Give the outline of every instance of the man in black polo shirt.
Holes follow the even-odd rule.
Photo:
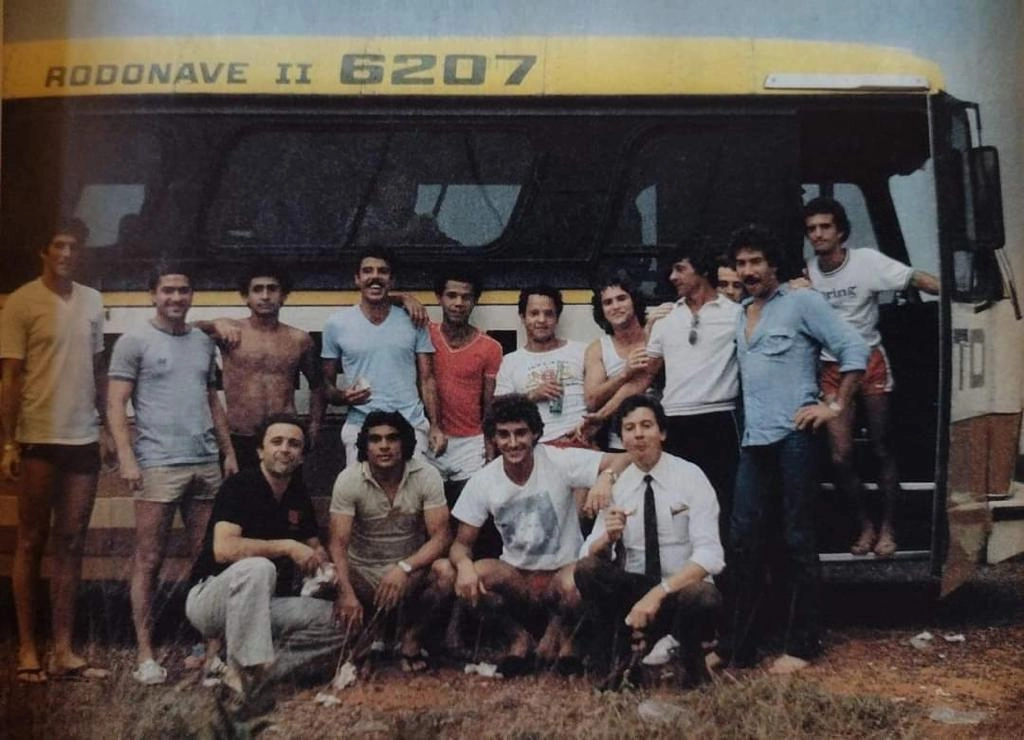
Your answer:
[[[239,473],[223,482],[216,498],[204,545],[193,575],[194,583],[185,602],[188,619],[206,638],[224,638],[229,671],[225,682],[243,696],[252,688],[286,676],[306,664],[340,649],[344,638],[335,627],[332,602],[298,595],[302,574],[312,574],[329,559],[320,541],[312,503],[297,469],[302,462],[306,441],[305,428],[297,418],[286,413],[268,416],[257,431],[259,467]]]

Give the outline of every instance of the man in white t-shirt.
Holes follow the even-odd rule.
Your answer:
[[[856,506],[860,527],[859,535],[851,547],[852,554],[865,555],[873,551],[876,556],[889,557],[895,553],[897,546],[892,517],[895,499],[899,492],[899,479],[895,461],[887,442],[889,401],[893,380],[878,328],[878,293],[885,291],[901,290],[911,287],[932,294],[939,293],[939,281],[934,277],[891,258],[874,249],[848,249],[845,244],[852,230],[843,205],[831,198],[819,197],[808,202],[804,209],[806,235],[816,255],[807,261],[808,275],[812,285],[858,332],[872,350],[858,393],[864,409],[873,451],[878,463],[878,486],[883,495],[882,514],[877,530],[863,502],[861,482],[853,465],[853,431],[856,404],[844,408],[836,402],[840,374],[835,359],[826,353],[822,353],[821,389],[825,398],[840,414],[827,425],[837,485]]]
[[[50,582],[53,641],[50,673],[71,674],[80,678],[102,678],[109,672],[90,666],[71,649],[75,599],[80,576],[85,538],[96,492],[101,453],[113,452],[109,435],[98,424],[105,414],[106,388],[103,364],[103,308],[100,293],[73,281],[89,231],[79,218],[59,222],[49,242],[38,251],[42,262],[42,276],[18,288],[9,297],[0,316],[0,364],[2,368],[2,401],[0,405],[3,450],[0,475],[19,482],[17,544],[11,573],[19,640],[16,677],[22,683],[44,683],[47,679],[36,640],[35,621],[39,567],[53,518],[53,570]]]
[[[454,577],[456,595],[473,606],[487,606],[510,639],[509,650],[498,667],[505,678],[532,670],[533,639],[522,622],[530,610],[543,609],[550,613],[544,635],[537,647],[536,656],[565,675],[582,670],[572,642],[572,618],[580,603],[573,579],[574,565],[583,542],[573,488],[594,487],[591,493],[609,499],[615,475],[629,464],[627,456],[605,454],[590,450],[536,446],[545,429],[536,403],[519,393],[495,397],[484,419],[484,432],[500,455],[470,479],[451,513],[461,523],[449,555],[449,574]],[[480,528],[492,515],[504,545],[499,559],[473,560],[472,553]]]
[[[731,506],[732,492],[739,453],[740,430],[736,411],[739,393],[738,366],[736,356],[735,327],[742,308],[717,290],[717,259],[705,245],[681,246],[671,255],[671,268],[668,278],[678,296],[675,306],[667,316],[653,325],[646,351],[650,362],[629,382],[625,383],[597,415],[609,419],[608,409],[617,407],[625,398],[645,391],[663,367],[665,371],[665,386],[661,402],[667,415],[665,451],[695,464],[705,473],[715,489],[720,505],[720,535],[726,541]]]
[[[544,426],[544,434],[539,441],[560,446],[588,446],[581,432],[586,408],[583,385],[586,345],[581,342],[559,338],[556,333],[563,306],[561,292],[549,286],[542,285],[525,288],[520,292],[518,309],[526,334],[525,347],[504,356],[496,380],[495,395],[518,393],[537,404]]]

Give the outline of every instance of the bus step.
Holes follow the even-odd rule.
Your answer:
[[[870,562],[874,561],[878,562],[898,560],[920,560],[930,558],[931,554],[929,550],[903,550],[895,553],[891,556],[887,558],[878,558],[872,553],[862,556],[853,554],[848,552],[832,553],[819,553],[819,561],[823,563],[841,563]]]
[[[936,489],[934,482],[900,482],[900,489],[905,492],[932,492]],[[878,491],[878,484],[874,482],[863,482],[862,486],[864,490],[873,491]],[[829,491],[835,491],[835,484],[830,482],[823,482],[820,486],[822,490]]]

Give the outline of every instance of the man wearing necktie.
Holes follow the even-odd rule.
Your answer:
[[[646,395],[635,395],[623,401],[616,420],[631,463],[616,479],[611,506],[600,513],[590,536],[585,540],[575,572],[575,582],[585,605],[598,615],[599,626],[617,630],[628,627],[648,642],[670,633],[680,644],[679,653],[686,685],[697,685],[709,679],[700,642],[711,636],[722,598],[710,578],[724,568],[724,558],[718,530],[719,508],[715,492],[706,476],[696,465],[664,452],[666,417],[660,403]],[[617,635],[612,645],[622,645],[621,635]]]

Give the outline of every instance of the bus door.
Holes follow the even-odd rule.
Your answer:
[[[931,98],[932,139],[943,291],[941,312],[942,334],[940,437],[937,473],[946,493],[933,518],[936,535],[935,564],[942,563],[942,594],[948,593],[969,579],[980,559],[995,561],[1024,551],[1024,536],[1020,518],[1024,508],[1008,499],[1017,456],[1021,415],[1020,339],[1021,315],[1014,287],[1004,276],[1011,275],[1003,248],[1005,244],[997,151],[981,143],[981,122],[976,105],[941,94]]]

